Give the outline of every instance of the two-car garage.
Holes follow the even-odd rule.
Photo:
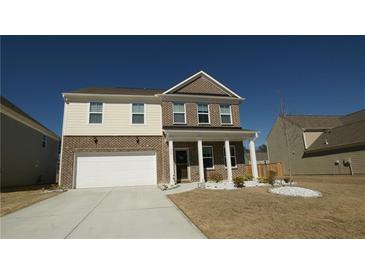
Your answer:
[[[134,151],[132,152],[105,152],[79,153],[75,155],[75,172],[74,176],[75,188],[111,187],[124,186],[157,185],[156,153],[153,151]]]

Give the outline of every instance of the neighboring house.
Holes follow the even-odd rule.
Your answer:
[[[58,155],[60,138],[54,133],[45,127],[6,99],[1,96],[1,188],[30,185],[56,183],[56,164],[58,159]]]
[[[254,141],[257,137],[257,132],[240,128],[239,105],[244,99],[202,71],[168,89],[102,88],[87,88],[63,94],[64,100],[64,114],[60,179],[60,186],[68,188],[150,185],[161,183],[202,182],[210,178],[212,172],[220,172],[225,180],[232,181],[232,177],[244,174],[243,140],[250,139],[250,148],[254,147]],[[257,177],[257,166],[253,164],[254,173]]]
[[[270,162],[282,162],[286,174],[289,174],[289,158],[290,160],[291,171],[293,175],[340,174],[365,174],[365,109],[362,110],[343,116],[291,115],[278,118],[267,138],[267,142],[269,158]]]
[[[267,164],[269,163],[268,156],[267,152],[261,151],[256,151],[256,160],[257,164]],[[245,153],[245,162],[249,164],[251,164],[250,155],[249,153]]]

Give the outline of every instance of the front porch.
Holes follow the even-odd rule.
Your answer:
[[[205,182],[210,180],[218,174],[222,177],[223,181],[232,182],[233,178],[244,175],[244,159],[243,140],[249,140],[250,156],[252,160],[252,174],[256,180],[258,176],[254,141],[258,136],[257,132],[241,130],[220,130],[196,129],[192,130],[178,129],[164,131],[166,140],[168,143],[168,163],[169,183],[172,184],[188,182]]]

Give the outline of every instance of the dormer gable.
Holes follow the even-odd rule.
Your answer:
[[[163,93],[163,95],[172,94],[200,95],[221,96],[226,97],[230,97],[234,98],[243,99],[243,98],[225,86],[203,71],[200,71],[174,86]]]

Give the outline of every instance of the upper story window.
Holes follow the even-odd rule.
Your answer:
[[[174,103],[173,106],[173,122],[176,124],[185,124],[186,122],[186,111],[185,104],[183,103]]]
[[[230,148],[231,163],[231,167],[237,167],[236,152],[235,146],[233,145],[231,145]],[[227,167],[226,158],[225,147],[223,147],[224,157],[224,163],[225,167]]]
[[[133,103],[132,106],[132,124],[144,124],[144,104],[142,103]]]
[[[220,106],[220,110],[221,124],[232,124],[231,106],[228,104],[221,104]]]
[[[42,135],[42,140],[41,145],[42,143],[42,148],[46,148],[47,147],[48,139],[46,135]]]
[[[213,151],[213,147],[211,146],[203,146],[203,162],[204,168],[209,169],[214,169],[214,164]]]
[[[201,124],[208,124],[210,123],[209,114],[209,108],[208,104],[199,103],[197,107],[198,111],[198,123]]]
[[[102,122],[103,103],[101,102],[90,102],[89,115],[89,124],[101,124]]]

